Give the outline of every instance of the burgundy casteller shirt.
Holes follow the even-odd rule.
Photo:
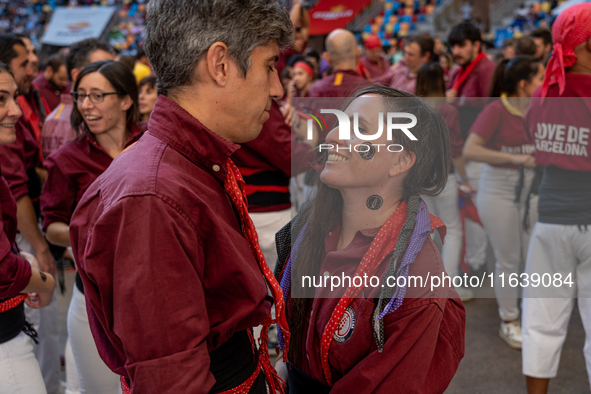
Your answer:
[[[271,305],[263,275],[241,231],[238,217],[224,188],[227,160],[239,147],[212,132],[169,98],[160,95],[149,121],[148,132],[134,145],[117,157],[108,168],[88,189],[74,213],[70,226],[72,246],[84,286],[91,329],[101,357],[115,373],[129,377],[133,393],[207,393],[216,381],[210,370],[210,352],[218,348],[236,332],[257,325],[269,315]]]

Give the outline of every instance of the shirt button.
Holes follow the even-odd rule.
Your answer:
[[[325,271],[323,275],[326,277],[330,276],[330,273],[327,271]]]
[[[216,164],[212,166],[213,171],[218,172],[220,171],[220,166]]]

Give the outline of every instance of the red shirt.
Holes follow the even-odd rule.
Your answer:
[[[113,160],[105,150],[92,138],[88,135],[84,134],[74,141],[68,142],[46,159],[44,165],[47,170],[48,176],[41,197],[41,208],[44,215],[43,226],[44,232],[52,222],[61,222],[69,224],[75,208],[90,185],[106,170]],[[143,133],[136,127],[131,127],[131,137],[126,146],[136,142]]]
[[[209,351],[215,350],[236,332],[258,325],[269,315],[271,305],[264,277],[241,230],[239,219],[224,188],[227,160],[239,147],[212,132],[169,98],[160,95],[150,118],[149,130],[136,144],[117,157],[105,172],[90,186],[78,205],[70,225],[70,234],[74,253],[84,287],[91,328],[100,356],[115,373],[130,377],[133,393],[208,393],[215,381],[210,371]]]
[[[297,172],[305,171],[311,169],[308,162],[316,158],[314,154],[305,155],[311,150],[311,146],[296,140],[296,135],[291,133],[291,128],[285,122],[278,105],[273,101],[269,118],[264,124],[261,132],[255,140],[242,144],[240,149],[235,152],[231,158],[239,168],[246,184],[246,192],[249,205],[248,208],[249,212],[269,212],[287,209],[291,207],[289,189],[289,181],[292,174],[292,165]],[[307,159],[306,164],[303,159]]]
[[[47,80],[45,78],[41,73],[38,77],[33,80],[33,83],[37,89],[45,99],[51,111],[59,105],[60,101],[60,94],[66,94],[70,91],[68,86],[62,89],[57,88],[54,84]]]
[[[21,116],[16,125],[16,141],[10,144],[0,146],[0,165],[2,166],[3,174],[9,186],[15,201],[30,193],[28,185],[29,179],[26,171],[34,171],[36,167],[41,167],[42,165],[40,160],[39,147],[35,138],[28,126],[25,120]]]
[[[567,170],[584,171],[591,172],[591,149],[590,145],[591,135],[591,124],[590,120],[591,108],[591,101],[589,97],[591,89],[591,76],[585,75],[566,73],[566,80],[565,89],[562,95],[558,95],[558,84],[551,86],[544,101],[540,100],[541,87],[537,89],[533,96],[523,122],[527,131],[528,138],[535,143],[535,152],[536,164],[543,166],[555,166]]]
[[[382,76],[390,68],[390,64],[386,58],[382,55],[380,63],[375,62],[368,60],[365,56],[361,58],[361,60],[368,71],[372,79]]]
[[[8,186],[1,174],[0,168],[0,210],[2,217],[0,223],[0,299],[4,299],[11,298],[19,294],[28,284],[32,275],[30,263],[25,259],[16,255],[11,251],[15,241],[17,229],[16,204]]]
[[[534,154],[535,146],[529,143],[526,137],[522,117],[509,113],[499,98],[488,104],[478,116],[468,133],[476,133],[486,140],[485,147],[492,150],[514,154]],[[519,166],[507,164],[493,166],[515,169],[519,168]]]
[[[47,117],[42,129],[40,141],[44,157],[47,157],[65,143],[75,138],[76,136],[76,132],[71,126],[70,117],[73,107],[73,101],[71,96],[69,93],[65,93],[60,96],[61,102]]]
[[[328,357],[334,383],[331,393],[344,393],[367,394],[391,393],[394,386],[399,393],[436,393],[445,391],[455,373],[464,354],[465,310],[454,289],[440,287],[431,292],[428,288],[409,287],[402,305],[395,311],[384,317],[384,331],[386,340],[382,354],[378,352],[373,334],[372,317],[376,301],[374,297],[379,297],[379,289],[372,289],[376,292],[356,299],[350,305],[355,321],[350,337],[343,342],[331,341]],[[380,228],[358,231],[351,244],[344,249],[336,250],[340,232],[338,226],[325,240],[325,257],[319,273],[328,272],[339,277],[343,274],[353,277],[360,262]],[[340,299],[332,293],[331,298],[315,297],[312,306],[310,320],[305,343],[307,356],[303,371],[321,383],[326,384],[321,363],[320,342],[324,329]],[[410,265],[409,276],[441,275],[444,270],[442,259],[433,241],[428,236],[415,261]],[[379,269],[377,276],[383,277],[390,259],[390,254]],[[339,288],[343,293],[346,287]],[[322,291],[331,291],[323,287]]]

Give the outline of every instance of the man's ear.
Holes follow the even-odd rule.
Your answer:
[[[393,164],[389,172],[389,176],[392,177],[405,173],[412,168],[416,161],[416,157],[415,152],[403,151],[398,154],[397,160]]]
[[[81,70],[75,68],[71,70],[72,84],[71,82],[72,88],[73,88],[77,78]]]
[[[211,79],[221,87],[225,86],[228,80],[230,61],[227,45],[222,42],[216,42],[211,45],[207,52],[205,65],[207,70],[207,72]]]

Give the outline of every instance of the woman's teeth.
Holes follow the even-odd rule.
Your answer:
[[[12,124],[0,124],[0,126],[7,128],[14,128],[16,124],[14,123],[10,123]]]
[[[100,119],[100,117],[96,116],[87,116],[86,119],[88,121],[94,121]]]
[[[342,156],[334,154],[330,154],[328,157],[328,161],[336,161],[338,162],[343,161],[347,161],[348,159]]]

